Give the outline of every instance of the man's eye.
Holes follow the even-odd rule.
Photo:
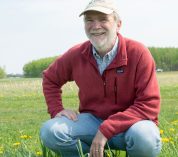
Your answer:
[[[94,20],[90,19],[85,19],[86,22],[92,22]]]
[[[105,22],[108,20],[104,18],[102,19],[100,19],[100,21]]]

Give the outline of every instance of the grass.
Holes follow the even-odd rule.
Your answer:
[[[42,156],[42,150],[39,139],[39,130],[43,122],[50,118],[46,111],[46,107],[44,98],[42,92],[41,83],[41,79],[1,79],[0,82],[0,157],[33,157]],[[160,157],[174,157],[178,156],[178,90],[178,72],[164,72],[157,75],[160,86],[162,99],[162,104],[160,116],[160,126],[161,134],[163,142],[163,148]],[[79,101],[77,97],[77,88],[73,82],[66,84],[63,88],[63,100],[64,106],[68,108],[77,109]],[[46,149],[46,156],[50,157],[51,156],[56,156]]]

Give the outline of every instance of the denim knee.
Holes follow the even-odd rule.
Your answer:
[[[55,118],[45,122],[41,129],[40,133],[40,137],[44,145],[55,152],[60,154],[65,157],[71,157],[71,156],[75,157],[79,157],[77,146],[78,139],[75,134],[74,132],[75,132],[72,126],[73,123],[74,125],[74,122],[70,120],[65,117],[61,117],[63,118]],[[83,151],[89,152],[88,151],[89,149],[87,144],[82,142]]]
[[[43,125],[40,131],[40,137],[44,145],[53,150],[57,150],[62,146],[64,150],[65,148],[66,145],[66,148],[73,143],[76,143],[76,141],[75,141],[70,137],[69,130],[68,126],[64,123],[59,124],[58,122],[58,118],[54,118],[54,119],[49,120],[43,124]]]
[[[40,137],[44,145],[48,147],[49,148],[54,148],[55,146],[54,137],[55,129],[54,131],[53,127],[54,129],[53,124],[50,119],[49,121],[45,122],[41,128],[40,133]]]
[[[136,123],[128,129],[128,130],[125,135],[125,139],[127,146],[127,148],[126,148],[128,152],[131,157],[155,157],[160,153],[161,147],[161,143],[159,131],[157,127],[152,121],[145,120]]]

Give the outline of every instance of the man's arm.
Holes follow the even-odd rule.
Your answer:
[[[62,102],[62,98],[61,93],[62,95],[62,91],[61,89],[64,84],[69,81],[72,81],[71,74],[71,69],[72,71],[69,61],[71,60],[69,59],[68,59],[67,55],[65,55],[58,57],[43,73],[43,81],[42,85],[43,87],[43,91],[47,105],[48,109],[48,113],[52,116],[50,117],[53,118],[59,113],[62,111],[61,115],[65,114],[67,113],[63,111],[64,110]]]

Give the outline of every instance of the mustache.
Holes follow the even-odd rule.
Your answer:
[[[90,33],[95,34],[105,33],[105,31],[101,30],[91,30]]]

